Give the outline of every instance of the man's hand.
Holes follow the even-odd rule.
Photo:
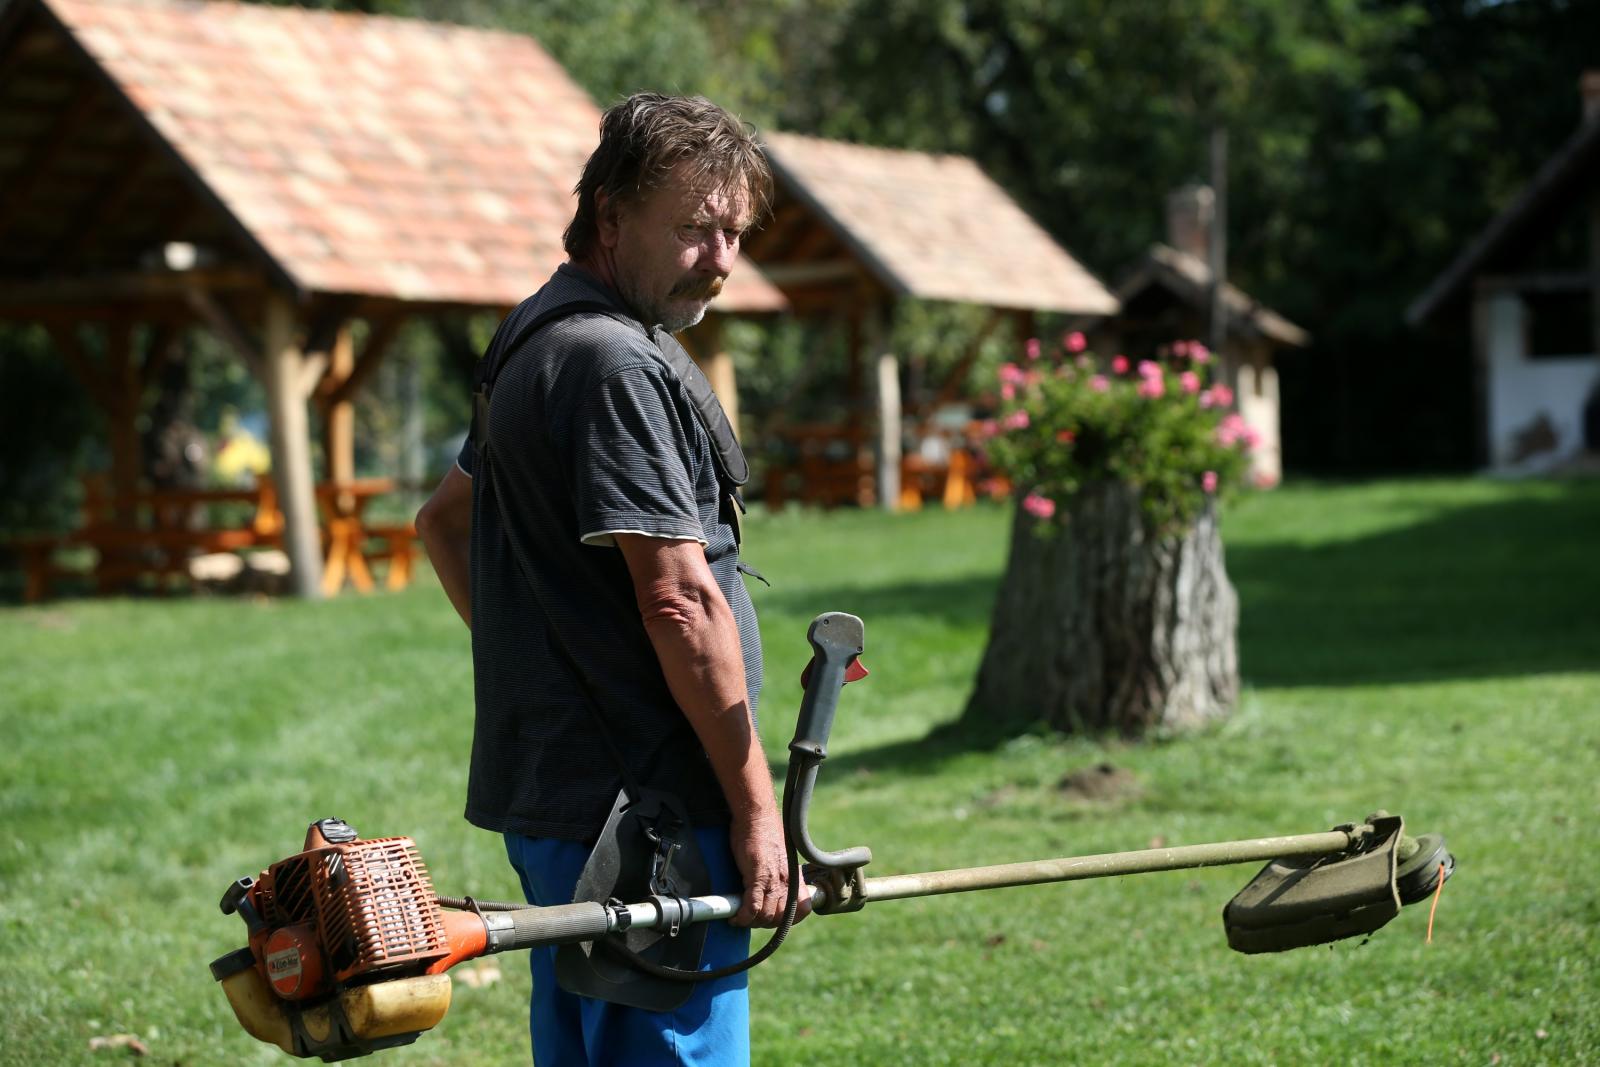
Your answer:
[[[789,862],[781,826],[777,818],[769,815],[750,821],[736,818],[730,830],[730,845],[744,884],[742,907],[729,921],[734,925],[749,927],[776,927],[781,923],[787,904],[789,877]],[[810,912],[809,889],[802,883],[796,923]]]
[[[729,921],[742,926],[774,927],[782,921],[788,886],[788,860],[768,766],[754,729],[749,707],[739,636],[734,617],[712,575],[700,543],[616,533],[616,542],[628,566],[644,625],[661,664],[669,689],[701,742],[732,814],[730,845],[745,886],[741,910]],[[809,900],[804,900],[798,915],[809,912]]]

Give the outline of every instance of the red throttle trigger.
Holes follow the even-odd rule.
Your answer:
[[[870,672],[860,661],[858,656],[853,656],[848,662],[842,684],[846,684],[863,679],[869,676]],[[802,690],[808,689],[814,661],[809,661],[803,671],[800,681]]]

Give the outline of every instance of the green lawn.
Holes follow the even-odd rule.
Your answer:
[[[792,730],[807,621],[820,610],[849,610],[867,620],[870,680],[847,691],[812,822],[823,847],[872,844],[876,874],[1325,828],[1383,806],[1447,835],[1460,865],[1443,896],[1432,946],[1423,943],[1426,907],[1412,908],[1369,941],[1269,957],[1240,957],[1225,948],[1219,911],[1254,868],[1227,868],[874,905],[860,915],[810,920],[752,980],[757,1064],[1192,1063],[1600,1063],[1600,725],[1600,482],[1518,484],[1443,480],[1290,488],[1238,504],[1225,518],[1230,570],[1241,594],[1244,697],[1231,722],[1199,738],[1148,745],[927,733],[958,715],[982,647],[1008,519],[997,509],[901,516],[787,514],[751,522],[747,556],[774,584],[756,590],[769,664],[762,734],[778,759]],[[242,942],[242,925],[215,908],[226,883],[296,849],[309,819],[339,814],[367,834],[417,837],[441,891],[507,898],[517,891],[497,841],[460,819],[471,719],[468,638],[428,579],[406,593],[311,604],[216,599],[89,602],[0,610],[0,1001],[5,1004],[0,1064],[114,1063],[127,1052],[88,1050],[93,1035],[137,1033],[157,1064],[288,1063],[238,1030],[205,964]],[[502,956],[500,982],[475,989],[457,981],[455,1007],[437,1031],[376,1061],[400,1064],[526,1063],[523,958]],[[1093,805],[1055,788],[1067,771],[1108,761],[1138,776],[1138,795]]]

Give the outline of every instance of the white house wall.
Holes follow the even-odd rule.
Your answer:
[[[1583,448],[1582,413],[1585,402],[1600,375],[1600,357],[1591,354],[1533,359],[1528,358],[1528,309],[1519,294],[1502,292],[1488,296],[1485,347],[1488,363],[1488,410],[1490,458],[1492,468],[1509,473],[1536,472],[1577,455]],[[1518,460],[1518,438],[1526,437],[1543,417],[1554,432],[1555,448]]]

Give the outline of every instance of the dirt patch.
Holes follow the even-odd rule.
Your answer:
[[[1068,773],[1056,784],[1057,791],[1064,796],[1089,802],[1104,803],[1131,798],[1142,793],[1142,786],[1137,777],[1129,770],[1116,767],[1109,763],[1102,763],[1092,767],[1084,768]]]

